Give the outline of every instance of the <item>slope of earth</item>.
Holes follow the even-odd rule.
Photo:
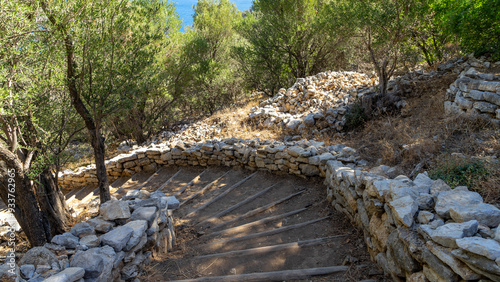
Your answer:
[[[357,281],[368,279],[383,281],[384,277],[378,267],[371,262],[361,235],[343,215],[331,209],[326,201],[324,187],[318,179],[305,179],[289,176],[278,176],[262,171],[254,173],[244,170],[238,171],[219,168],[210,168],[204,171],[199,168],[181,168],[182,172],[172,178],[173,180],[161,190],[170,195],[176,194],[181,203],[180,208],[174,212],[176,219],[177,243],[169,253],[154,260],[147,274],[142,277],[142,281],[166,281],[190,279],[201,279],[198,281],[246,281],[254,275],[271,275],[258,278],[257,281],[285,281],[309,278],[303,281]],[[308,278],[307,271],[318,271],[321,275]]]
[[[500,154],[500,131],[491,125],[480,120],[471,120],[464,118],[454,118],[446,117],[444,111],[444,103],[446,91],[451,83],[457,78],[456,74],[450,74],[430,81],[416,81],[412,86],[412,91],[407,94],[407,107],[400,114],[384,116],[368,121],[357,129],[347,133],[341,142],[357,149],[361,156],[372,164],[377,165],[383,164],[399,168],[400,173],[413,177],[424,171],[432,171],[445,166],[452,166],[473,163],[476,159],[485,164],[487,171],[486,178],[478,175],[478,180],[467,185],[471,189],[481,194],[486,202],[500,207],[500,164],[498,158]]]

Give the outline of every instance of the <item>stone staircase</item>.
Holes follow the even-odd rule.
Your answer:
[[[261,171],[254,172],[216,168],[205,169],[192,167],[173,168],[164,167],[154,173],[141,172],[128,179],[118,179],[112,186],[112,195],[119,199],[131,191],[139,189],[150,192],[159,191],[176,196],[180,203],[174,214],[176,220],[177,244],[163,257],[157,260],[143,277],[143,281],[277,281],[306,279],[314,276],[317,281],[353,281],[382,278],[382,273],[369,259],[362,237],[342,215],[329,208],[324,196],[325,188],[320,182],[289,176],[282,177]]]
[[[325,196],[325,187],[318,180],[287,176],[280,176],[262,171],[229,170],[224,168],[174,167],[163,167],[155,172],[141,172],[129,177],[120,177],[110,187],[112,196],[119,199],[138,190],[150,192],[161,191],[180,200],[179,208],[174,211],[176,237],[177,242],[164,257],[157,258],[142,277],[141,281],[282,281],[308,279],[307,281],[382,281],[383,272],[370,260],[361,235],[343,215],[330,208]],[[98,191],[89,186],[66,194],[67,204],[77,212],[98,212]]]

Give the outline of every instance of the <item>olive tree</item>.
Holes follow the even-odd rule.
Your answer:
[[[79,131],[78,123],[74,123],[74,113],[71,109],[68,97],[63,89],[60,67],[60,53],[53,49],[51,35],[43,29],[45,22],[35,2],[9,2],[0,7],[1,24],[0,29],[0,195],[10,211],[14,214],[32,246],[44,245],[52,236],[67,231],[69,215],[64,198],[58,187],[51,169],[52,160],[56,159],[74,134]]]
[[[53,1],[41,1],[41,6],[50,24],[47,28],[59,37],[59,47],[65,52],[66,76],[66,86],[71,98],[73,106],[84,122],[93,149],[101,204],[110,199],[109,184],[105,166],[105,146],[103,132],[107,119],[110,115],[134,107],[136,99],[147,99],[143,96],[148,90],[137,91],[137,87],[142,79],[146,79],[151,73],[143,70],[150,64],[151,56],[159,50],[158,40],[167,35],[165,16],[168,2],[158,0],[154,1],[98,0],[90,1],[76,0],[68,1],[57,0]]]
[[[279,88],[292,84],[296,78],[312,75],[325,70],[339,67],[339,60],[342,56],[342,43],[346,42],[352,29],[345,25],[346,21],[336,11],[338,3],[334,1],[308,0],[289,1],[283,0],[255,0],[253,4],[253,11],[247,15],[239,28],[240,35],[247,40],[248,44],[237,49],[236,53],[244,68],[248,68],[243,72],[248,75],[247,79],[252,83],[249,87],[260,89],[272,96]]]

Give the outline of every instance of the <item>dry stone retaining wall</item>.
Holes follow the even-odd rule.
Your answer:
[[[364,162],[357,157],[353,149],[342,145],[324,146],[324,142],[305,141],[291,142],[281,142],[234,139],[227,139],[220,141],[200,143],[186,142],[167,143],[139,149],[126,154],[122,154],[106,162],[107,172],[112,180],[124,175],[130,175],[143,171],[152,171],[163,165],[170,165],[185,166],[189,165],[198,166],[240,166],[250,169],[264,168],[273,171],[279,171],[292,174],[309,176],[320,175],[324,176],[324,167],[327,160],[338,159],[348,163]],[[74,171],[66,171],[59,175],[60,185],[65,188],[75,189],[95,182],[95,166],[87,166]]]
[[[413,181],[405,176],[396,176],[394,169],[384,166],[377,167],[368,171],[353,149],[342,145],[326,146],[321,142],[308,141],[284,142],[232,139],[200,143],[178,143],[140,149],[108,161],[109,174],[114,176],[127,175],[144,170],[153,170],[162,165],[184,165],[245,167],[252,170],[259,169],[305,176],[318,176],[325,177],[327,196],[333,207],[347,215],[363,231],[369,254],[382,268],[396,280],[403,279],[410,281],[449,281],[489,279],[500,282],[500,209],[484,203],[480,195],[463,187],[452,189],[441,180],[432,180],[425,174],[419,174]],[[81,170],[78,179],[84,179],[92,172]],[[66,185],[77,185],[73,174],[66,174],[72,176]],[[65,174],[60,176],[63,182],[67,179]]]
[[[479,72],[475,68],[471,68],[460,75],[460,77],[451,85],[447,91],[447,101],[445,101],[445,112],[449,115],[464,115],[472,117],[479,117],[488,121],[496,126],[500,126],[500,76],[496,75]]]
[[[426,174],[419,174],[413,181],[405,176],[398,176],[393,179],[382,176],[380,167],[370,172],[348,167],[339,162],[329,161],[326,174],[328,197],[334,207],[345,214],[363,230],[368,250],[377,263],[396,280],[405,278],[409,281],[444,281],[477,280],[485,277],[495,281],[500,281],[500,210],[493,206],[485,203],[480,195],[470,191],[465,187],[458,187],[453,190],[441,180],[432,181]]]

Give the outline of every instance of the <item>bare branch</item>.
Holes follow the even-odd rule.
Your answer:
[[[24,162],[24,166],[23,166],[25,171],[29,169],[30,168],[32,159],[36,151],[34,150],[33,150],[29,152],[27,158],[26,156],[26,160]]]

